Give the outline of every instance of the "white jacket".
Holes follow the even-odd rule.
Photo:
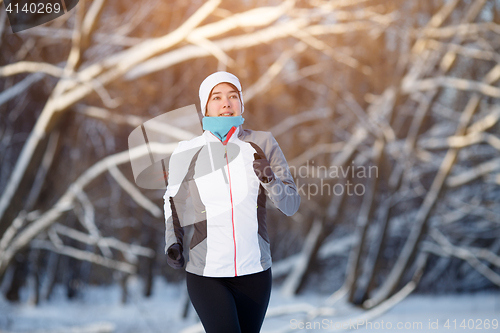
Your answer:
[[[213,277],[230,277],[256,273],[267,269],[272,265],[266,219],[266,195],[277,208],[288,216],[293,215],[299,208],[300,198],[283,153],[271,133],[258,131],[244,130],[239,126],[228,133],[225,143],[208,131],[189,141],[181,141],[169,160],[168,186],[164,196],[165,203],[166,243],[165,251],[175,243],[183,244],[184,226],[194,224],[194,233],[190,242],[189,259],[185,270],[194,274]],[[275,174],[274,180],[268,183],[261,183],[252,168],[256,153],[266,158]],[[186,206],[190,200],[191,207]]]

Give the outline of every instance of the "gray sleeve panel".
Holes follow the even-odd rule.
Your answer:
[[[256,144],[261,148],[270,164],[273,171],[276,177],[271,183],[261,183],[267,193],[269,198],[278,209],[288,216],[295,214],[299,208],[301,199],[291,174],[285,157],[276,140],[270,132],[244,130],[240,139],[247,142],[252,142]]]
[[[295,183],[291,183],[283,181],[277,176],[273,181],[267,184],[262,184],[266,190],[270,199],[277,208],[286,215],[291,216],[295,214],[299,208],[301,199],[298,193],[296,188]]]
[[[172,197],[164,198],[164,205],[170,205],[170,216],[165,216],[166,220],[165,243],[165,254],[171,245],[178,243],[183,246],[184,227],[186,224],[184,219],[186,208],[186,202],[190,194],[190,190],[189,185],[192,181],[194,173],[194,168],[199,154],[202,148],[195,148],[198,149],[192,158],[186,174],[180,185],[178,192]]]
[[[272,266],[271,252],[270,249],[270,244],[266,241],[259,235],[258,236],[258,240],[261,253],[261,257],[260,259],[261,265],[264,271],[265,270]]]
[[[183,182],[180,187],[178,193],[173,197],[165,198],[165,205],[170,205],[171,211],[172,213],[167,218],[165,222],[166,223],[165,242],[165,253],[172,244],[177,243],[181,240],[181,244],[182,246],[183,229],[183,225],[182,220],[185,213],[186,207],[186,201],[189,196],[188,182]]]
[[[186,266],[186,271],[195,274],[199,275],[203,275],[204,269],[206,265],[207,245],[207,240],[206,238],[198,244],[192,249],[189,252],[189,259]]]

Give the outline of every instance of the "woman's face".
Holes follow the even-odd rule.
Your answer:
[[[207,103],[206,112],[206,116],[212,117],[227,116],[241,116],[241,103],[238,91],[234,87],[229,84],[225,83],[220,83],[213,88]]]

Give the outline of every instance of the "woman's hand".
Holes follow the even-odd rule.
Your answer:
[[[260,156],[259,154],[255,153],[254,156],[254,160],[253,165],[254,171],[257,176],[262,183],[268,183],[274,180],[275,175],[274,174],[268,161],[265,157]]]
[[[184,258],[182,253],[183,251],[182,247],[179,243],[175,243],[168,248],[167,253],[167,262],[171,267],[175,269],[179,269],[183,267],[184,265]]]

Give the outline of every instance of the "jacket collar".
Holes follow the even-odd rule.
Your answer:
[[[227,142],[232,142],[238,138],[241,134],[243,130],[242,129],[242,125],[240,125],[230,130],[227,136],[225,141],[223,142],[216,136],[214,134],[207,130],[204,131],[203,135],[205,138],[207,142],[220,142],[224,144],[227,144]]]

